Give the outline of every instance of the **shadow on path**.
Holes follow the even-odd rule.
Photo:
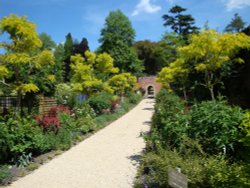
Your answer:
[[[143,110],[154,111],[154,108],[143,108]]]

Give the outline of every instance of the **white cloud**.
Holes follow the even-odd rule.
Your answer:
[[[135,9],[132,14],[132,16],[135,16],[142,12],[150,13],[154,13],[159,11],[160,9],[161,11],[161,7],[153,4],[149,1],[151,0],[140,0],[140,1],[137,5]]]
[[[234,9],[241,9],[247,6],[250,6],[250,0],[227,0],[226,3],[227,10],[230,11]]]

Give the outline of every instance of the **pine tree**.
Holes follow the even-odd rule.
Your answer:
[[[64,46],[64,80],[65,82],[69,81],[70,73],[70,58],[73,53],[73,39],[70,32],[66,36],[66,40]]]
[[[244,22],[240,16],[236,13],[235,15],[234,13],[234,17],[228,25],[226,26],[225,31],[226,32],[233,32],[231,33],[239,32],[243,30],[246,23]]]
[[[180,6],[176,5],[177,6],[172,7],[169,11],[170,14],[166,14],[161,17],[164,19],[164,26],[169,26],[173,31],[179,35],[181,35],[186,39],[189,34],[195,33],[198,31],[198,27],[195,26],[195,19],[189,14],[183,14],[181,13],[186,11],[186,9]]]

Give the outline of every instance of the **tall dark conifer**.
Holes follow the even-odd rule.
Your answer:
[[[70,71],[70,56],[72,55],[73,51],[73,39],[70,32],[66,36],[66,40],[64,46],[64,80],[65,82],[69,81]]]
[[[162,17],[164,21],[164,26],[169,26],[173,31],[179,35],[182,35],[184,39],[187,39],[188,35],[193,33],[197,32],[199,28],[194,25],[195,23],[195,19],[189,14],[181,14],[186,11],[186,9],[180,6],[176,5],[170,9],[169,12],[171,14],[166,14],[162,16]]]
[[[80,54],[84,57],[85,57],[85,53],[88,49],[89,50],[88,42],[86,38],[82,38],[81,42],[79,43],[74,44],[73,54]]]
[[[235,15],[234,13],[234,17],[228,25],[226,26],[225,31],[227,32],[231,32],[233,33],[242,31],[244,29],[245,23],[240,16],[236,13]]]

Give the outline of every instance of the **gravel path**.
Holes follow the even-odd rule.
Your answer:
[[[128,113],[105,128],[101,130],[92,136],[61,155],[55,158],[32,173],[24,177],[13,183],[10,187],[15,188],[131,188],[133,185],[133,181],[136,175],[136,171],[138,164],[138,157],[145,146],[143,139],[140,135],[141,133],[149,130],[149,125],[153,111],[154,99],[144,99],[141,103]]]

